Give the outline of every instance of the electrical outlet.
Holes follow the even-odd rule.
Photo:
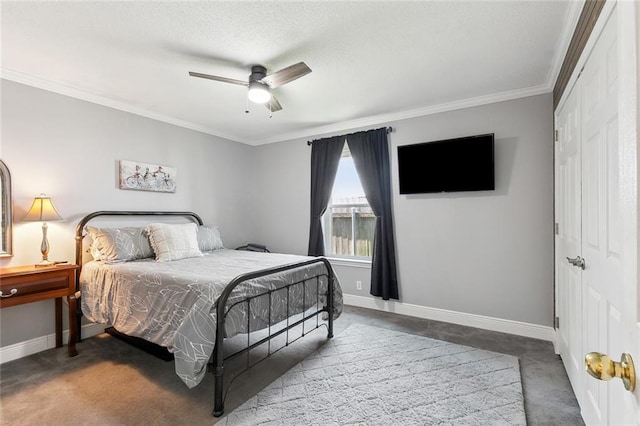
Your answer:
[[[362,290],[362,282],[358,280],[357,282],[356,280],[356,289],[358,290]]]

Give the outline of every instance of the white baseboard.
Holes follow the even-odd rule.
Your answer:
[[[55,333],[39,337],[0,348],[0,364],[28,356],[35,353],[49,349],[55,348]],[[86,338],[103,333],[106,325],[102,324],[88,324],[82,326],[82,337]],[[69,330],[63,330],[63,343],[68,342],[69,334]]]
[[[348,305],[439,321],[533,338],[550,341],[556,345],[554,328],[550,327],[472,314],[416,305],[393,301],[388,301],[355,295],[344,294],[344,303]],[[0,364],[31,355],[55,347],[55,333],[39,337],[0,348]],[[103,333],[107,324],[86,324],[82,328],[82,337],[86,338]],[[63,331],[63,342],[68,342],[68,330]]]
[[[554,331],[552,327],[478,315],[410,304],[396,301],[387,301],[356,295],[344,294],[344,303],[348,305],[372,309],[415,317],[439,321],[477,328],[555,342]]]
[[[553,335],[553,339],[552,341],[554,348],[554,353],[558,355],[560,355],[560,351],[558,339],[559,339],[559,334],[554,328],[552,334]]]

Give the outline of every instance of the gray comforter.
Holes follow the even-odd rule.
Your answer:
[[[84,315],[91,321],[113,325],[120,332],[147,340],[167,348],[174,353],[176,374],[191,388],[198,384],[205,375],[207,363],[214,349],[216,333],[216,300],[228,283],[239,274],[299,262],[311,258],[300,256],[221,249],[208,253],[204,256],[168,262],[157,262],[151,259],[109,265],[93,261],[83,266],[80,281],[82,295],[81,304]],[[315,279],[308,280],[305,286],[296,286],[273,293],[271,301],[265,296],[252,299],[248,313],[246,302],[237,304],[230,310],[225,323],[226,338],[246,331],[248,327],[253,331],[266,327],[270,318],[272,324],[285,319],[288,311],[290,315],[316,307],[316,293],[320,293],[320,303],[326,300],[327,279],[323,278],[320,283]],[[253,295],[312,277],[325,270],[324,264],[318,263],[250,281],[233,292],[227,305]],[[336,278],[334,282],[334,319],[342,312],[342,291]]]

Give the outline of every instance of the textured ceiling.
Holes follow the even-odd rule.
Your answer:
[[[335,131],[464,106],[551,91],[582,2],[548,1],[352,2],[1,2],[2,77],[254,145]],[[250,114],[246,114],[246,87],[189,77],[188,70],[246,80],[252,64],[263,64],[271,72],[303,60],[314,72],[273,91],[284,108],[270,117],[265,106],[250,104]]]

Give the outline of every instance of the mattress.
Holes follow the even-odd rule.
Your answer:
[[[208,252],[204,256],[164,262],[147,259],[114,264],[93,261],[84,265],[80,276],[81,306],[83,313],[90,321],[112,325],[119,331],[128,335],[138,337],[165,347],[174,353],[176,373],[189,388],[194,387],[202,380],[215,345],[216,335],[216,301],[229,282],[239,275],[258,270],[301,262],[312,258],[302,256],[221,249]],[[326,304],[327,280],[326,275],[318,279],[312,277],[326,273],[324,263],[317,263],[254,279],[238,287],[231,295],[227,304],[227,318],[225,322],[225,337],[261,329],[296,314],[316,308],[317,294],[321,295],[318,302]],[[342,293],[337,277],[334,281],[334,319],[342,312]],[[268,296],[252,297],[263,293],[268,289],[279,289]],[[284,287],[295,282],[306,283],[293,286]]]

